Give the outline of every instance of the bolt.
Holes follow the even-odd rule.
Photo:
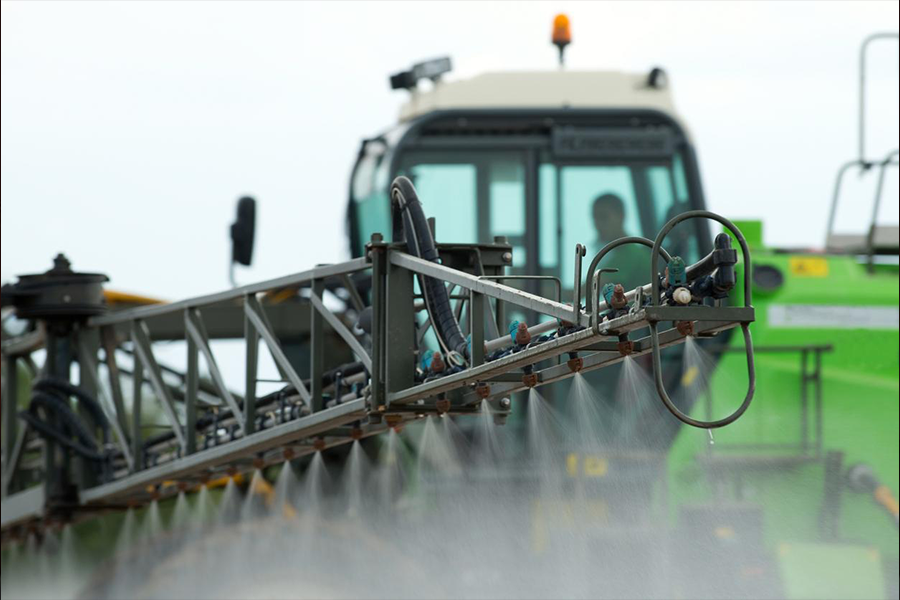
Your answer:
[[[616,310],[621,310],[627,307],[628,303],[625,293],[624,287],[620,284],[616,284],[613,290],[613,294],[610,303],[611,307]]]
[[[511,406],[511,402],[510,398],[506,397],[500,399],[499,404],[499,405],[502,410],[509,410]]]
[[[512,252],[509,251],[502,253],[501,257],[504,263],[512,263],[513,257]]]
[[[525,322],[519,322],[517,328],[515,338],[516,344],[522,346],[526,345],[531,342],[532,337]]]

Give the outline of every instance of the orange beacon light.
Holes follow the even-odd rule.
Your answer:
[[[571,43],[571,32],[569,19],[566,14],[560,13],[554,19],[552,35],[552,42],[559,50],[559,60],[560,66],[564,66],[564,51],[566,46]]]

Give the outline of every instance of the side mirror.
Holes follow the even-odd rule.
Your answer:
[[[251,266],[255,234],[255,224],[256,202],[254,198],[247,196],[239,199],[237,206],[237,212],[236,221],[230,226],[230,234],[232,242],[232,250],[231,279],[234,286],[233,268],[235,263],[247,266]]]
[[[253,197],[241,197],[237,205],[237,219],[231,226],[230,231],[232,242],[232,261],[247,266],[251,264],[254,244],[256,203]]]

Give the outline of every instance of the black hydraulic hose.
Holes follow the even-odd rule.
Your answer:
[[[52,428],[62,435],[68,434],[75,437],[85,446],[96,449],[97,444],[92,433],[64,399],[56,395],[36,390],[29,405],[27,413],[36,419],[40,419],[38,409],[43,409],[45,413],[52,414],[59,419],[59,429],[47,422],[47,426]]]
[[[46,377],[41,379],[34,385],[34,389],[43,391],[54,392],[65,397],[75,396],[78,400],[79,404],[89,411],[93,419],[103,431],[104,436],[104,440],[108,440],[109,430],[110,426],[106,415],[103,411],[98,401],[82,389],[66,381],[59,379]]]
[[[420,200],[412,183],[407,177],[399,176],[393,182],[391,188],[391,201],[395,241],[405,241],[410,254],[427,261],[439,263],[439,255]],[[454,351],[463,356],[468,356],[468,344],[452,309],[445,284],[438,279],[419,275],[419,283],[425,299],[427,309],[439,341],[445,352]]]
[[[32,397],[28,409],[19,413],[19,417],[41,436],[53,441],[94,462],[106,462],[111,457],[99,445],[93,433],[85,423],[73,410],[70,404],[70,397],[75,396],[79,402],[94,418],[103,431],[103,442],[108,441],[109,424],[97,401],[83,390],[63,380],[48,378],[44,378],[35,383]],[[41,419],[41,412],[46,417]]]
[[[356,362],[346,363],[332,369],[323,373],[322,380],[323,386],[331,385],[337,379],[338,373],[343,378],[365,371],[365,367],[363,363],[359,361]]]
[[[333,383],[339,373],[345,377],[365,371],[365,365],[358,361],[341,365],[323,373],[322,380],[323,387]],[[281,389],[257,398],[257,410],[272,402],[276,401],[282,396],[292,395],[297,393],[291,384]],[[153,446],[173,440],[176,435],[171,431],[166,431],[145,439],[142,444],[146,450]],[[196,422],[196,430],[202,430],[213,424],[215,417],[207,414],[198,418]],[[229,408],[224,408],[218,412],[218,419],[226,418],[233,415]]]
[[[28,411],[23,411],[19,413],[19,417],[41,435],[46,438],[51,438],[58,443],[70,449],[80,455],[91,460],[101,462],[107,460],[107,455],[74,440],[59,431]]]

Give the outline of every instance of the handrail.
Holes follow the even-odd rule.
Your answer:
[[[861,44],[859,58],[859,91],[858,124],[859,128],[858,137],[858,148],[859,154],[857,162],[867,162],[865,154],[865,108],[866,56],[868,48],[871,43],[880,39],[898,39],[900,36],[897,32],[878,32],[868,35]]]
[[[638,244],[646,246],[652,250],[654,242],[646,238],[638,236],[627,236],[608,243],[598,252],[592,260],[588,268],[585,281],[586,286],[585,295],[585,309],[589,314],[591,311],[591,294],[587,291],[590,289],[586,284],[591,283],[596,269],[603,257],[615,248],[628,244]],[[660,252],[667,263],[672,259],[667,251],[661,248]]]

